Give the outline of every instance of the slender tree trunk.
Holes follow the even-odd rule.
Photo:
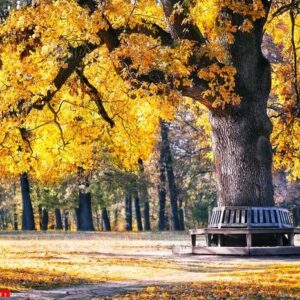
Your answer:
[[[42,229],[43,231],[47,231],[48,229],[49,217],[48,210],[44,208],[42,211]]]
[[[9,218],[8,214],[8,210],[6,208],[4,211],[4,229],[7,230],[8,228]]]
[[[147,199],[149,200],[145,201],[144,206],[144,225],[145,231],[149,231],[151,230],[150,213],[150,205],[148,191],[147,192]]]
[[[150,203],[148,189],[147,187],[143,187],[141,191],[141,194],[142,200],[144,204],[144,229],[145,231],[149,231],[151,230],[150,213]],[[143,162],[140,158],[138,161],[140,172],[143,176],[144,172],[144,167]]]
[[[179,210],[179,218],[180,226],[180,230],[185,230],[185,222],[184,215],[184,211],[181,207]]]
[[[79,208],[75,208],[76,219],[77,231],[80,231],[81,230],[80,217]]]
[[[158,228],[161,232],[162,231],[166,230],[166,213],[165,215],[166,207],[166,180],[165,159],[165,153],[163,143],[161,143],[160,149],[159,170],[160,171],[159,178],[158,190],[159,204],[159,221]]]
[[[169,214],[165,214],[165,229],[166,231],[170,231],[171,230]]]
[[[16,230],[17,232],[18,228],[18,216],[17,211],[17,207],[14,203],[13,208],[13,222],[14,230]]]
[[[161,129],[162,147],[164,147],[165,159],[166,168],[169,188],[170,200],[172,215],[173,230],[181,230],[180,226],[178,210],[178,197],[177,190],[174,173],[173,168],[173,159],[170,147],[169,138],[169,127],[167,123],[163,121],[160,122],[161,125]]]
[[[143,231],[142,217],[141,214],[140,205],[140,201],[138,193],[136,191],[134,198],[135,209],[137,225],[138,231]]]
[[[80,191],[79,194],[79,206],[76,212],[77,212],[77,222],[78,222],[77,226],[77,230],[82,231],[94,231],[93,219],[92,216],[91,195],[89,192],[84,192]]]
[[[108,208],[102,208],[101,211],[102,215],[102,219],[103,229],[105,231],[111,231],[111,228],[109,216],[107,209]]]
[[[60,209],[56,208],[55,211],[55,222],[56,220],[55,229],[57,230],[61,230],[63,229],[62,218]]]
[[[38,206],[39,223],[39,227],[41,231],[42,229],[42,206],[40,203]]]
[[[125,230],[128,231],[132,231],[132,200],[131,195],[127,193],[125,196]]]
[[[182,200],[179,196],[178,202],[179,206],[178,214],[179,220],[180,230],[185,230],[185,221],[184,214],[183,199]]]
[[[35,230],[35,226],[34,217],[31,199],[30,194],[30,189],[28,177],[27,173],[23,173],[20,177],[21,188],[22,200],[23,209],[22,210],[22,230]]]
[[[4,210],[0,209],[0,229],[3,230],[4,229],[3,222],[3,211]]]
[[[69,230],[69,212],[65,210],[64,213],[64,230],[67,231]]]
[[[6,230],[8,225],[7,210],[5,209],[1,209],[0,212],[0,225],[1,229]]]

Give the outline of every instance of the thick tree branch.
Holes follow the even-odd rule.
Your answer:
[[[52,91],[48,91],[47,96],[41,97],[36,101],[32,104],[27,107],[26,108],[25,114],[29,114],[32,109],[36,109],[41,110],[48,103],[52,100],[52,99],[65,83],[67,80],[75,70],[77,66],[81,63],[86,54],[91,52],[98,47],[90,43],[86,43],[82,45],[75,48],[70,47],[70,53],[71,53],[70,57],[66,60],[65,67],[60,68],[59,72],[53,81],[53,84],[56,90]]]
[[[213,101],[211,101],[208,99],[203,97],[202,93],[207,90],[207,83],[203,82],[202,86],[198,85],[193,87],[183,87],[181,90],[182,95],[186,97],[189,97],[195,100],[200,102],[209,109],[213,109],[212,105]],[[216,110],[215,107],[214,109]]]
[[[83,70],[82,69],[78,69],[76,70],[81,82],[84,86],[86,90],[86,91],[90,96],[91,98],[95,103],[98,109],[99,114],[101,115],[104,120],[108,122],[112,129],[115,125],[115,122],[109,116],[103,104],[101,95],[99,93],[96,87],[92,85],[88,79],[84,74]]]

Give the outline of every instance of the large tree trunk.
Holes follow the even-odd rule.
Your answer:
[[[136,192],[134,196],[134,200],[135,208],[136,219],[138,231],[143,231],[142,219],[140,207],[140,201],[138,193]]]
[[[231,63],[237,69],[236,82],[236,90],[241,98],[241,105],[222,111],[214,111],[210,114],[216,169],[216,175],[218,198],[218,205],[247,206],[273,206],[272,163],[272,148],[269,139],[272,129],[272,125],[267,115],[267,105],[271,84],[271,71],[270,64],[261,52],[264,19],[255,22],[253,30],[249,33],[238,31],[235,35],[235,42],[227,47],[231,57]],[[239,26],[242,19],[232,13],[231,17],[233,24]]]
[[[93,219],[92,216],[91,195],[89,192],[84,192],[80,191],[79,194],[79,206],[76,212],[77,214],[77,230],[80,231],[94,231]]]
[[[178,210],[178,197],[177,190],[174,173],[173,168],[173,159],[170,147],[169,138],[169,127],[167,123],[163,121],[160,122],[161,126],[161,134],[162,142],[164,149],[165,156],[165,160],[167,175],[169,188],[170,200],[172,214],[172,218],[173,230],[181,230],[180,226]]]
[[[111,231],[111,228],[109,215],[107,209],[108,208],[102,208],[101,211],[102,215],[102,219],[103,229],[105,231]]]
[[[250,109],[242,116],[234,118],[230,116],[223,117],[217,116],[211,116],[211,122],[213,130],[214,151],[216,171],[216,176],[218,199],[218,206],[274,206],[273,196],[272,173],[272,149],[268,137],[270,126],[266,114],[255,112],[251,112]]]
[[[30,194],[30,189],[28,177],[27,173],[23,173],[20,177],[21,188],[22,200],[23,209],[22,210],[22,230],[35,230],[35,226],[34,217],[31,199]]]
[[[125,196],[125,230],[128,231],[132,231],[132,199],[130,194],[128,192]]]
[[[62,218],[60,209],[56,208],[55,211],[55,229],[57,230],[61,230],[63,229]]]

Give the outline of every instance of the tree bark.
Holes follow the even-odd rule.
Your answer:
[[[256,112],[252,112],[249,108],[248,113],[239,118],[212,116],[211,121],[213,132],[214,149],[218,202],[218,206],[274,206],[273,196],[272,173],[272,149],[267,132],[268,125],[266,113],[264,117],[266,121],[258,120],[258,115],[263,115]]]
[[[47,231],[48,229],[49,217],[48,210],[44,208],[42,211],[42,225],[41,229],[44,231]]]
[[[135,207],[136,220],[137,224],[138,231],[143,231],[142,219],[140,207],[140,201],[138,193],[135,193],[134,201]]]
[[[102,215],[102,219],[103,229],[105,231],[111,231],[111,228],[110,221],[108,213],[107,208],[102,208],[101,211]]]
[[[169,127],[167,123],[163,121],[160,122],[161,128],[161,137],[165,155],[165,160],[168,182],[169,187],[170,201],[172,214],[172,218],[173,230],[181,230],[180,226],[178,210],[178,197],[177,190],[174,173],[173,168],[173,159],[170,147],[169,136]]]
[[[55,229],[57,230],[61,230],[63,229],[62,218],[60,209],[56,208],[55,211],[55,222],[56,220]]]
[[[22,230],[35,230],[35,226],[34,217],[31,199],[30,194],[30,189],[28,177],[27,173],[23,173],[20,177],[21,188],[22,200],[23,209],[22,210]]]
[[[128,231],[132,231],[132,199],[130,194],[126,194],[125,197],[125,230]]]
[[[94,231],[93,219],[92,215],[91,196],[90,192],[84,192],[80,191],[79,194],[79,206],[76,212],[77,214],[77,230],[80,231]]]

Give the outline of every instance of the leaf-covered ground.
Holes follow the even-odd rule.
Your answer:
[[[300,278],[299,263],[297,264],[276,264],[264,267],[260,270],[259,266],[251,267],[247,270],[238,271],[234,271],[227,274],[216,273],[216,278],[212,278],[208,283],[206,280],[194,282],[175,284],[167,286],[151,286],[144,289],[143,291],[115,297],[113,299],[191,299],[267,299],[300,299]]]
[[[84,234],[72,233],[67,234],[61,233],[38,233],[30,234],[0,234],[0,288],[8,288],[14,291],[22,291],[32,289],[47,289],[59,286],[118,281],[123,282],[139,281],[150,286],[140,291],[114,297],[118,299],[244,299],[300,299],[300,258],[253,258],[186,256],[176,257],[171,254],[171,245],[189,245],[189,237],[184,234],[152,234],[148,233],[140,234],[120,234],[88,233]]]

